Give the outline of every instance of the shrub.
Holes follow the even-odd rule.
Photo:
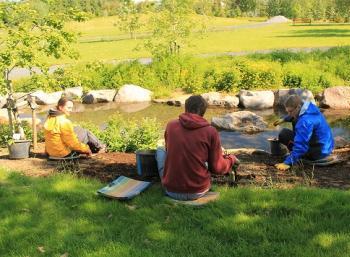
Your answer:
[[[140,121],[125,119],[119,114],[111,118],[108,122],[106,129],[101,133],[102,140],[107,146],[109,151],[129,152],[133,152],[139,149],[152,149],[156,148],[160,135],[160,127],[155,119],[144,118]]]
[[[231,92],[236,90],[238,86],[241,78],[240,77],[240,72],[237,70],[233,70],[231,71],[223,72],[221,75],[214,88],[219,91],[222,91]]]
[[[7,147],[8,142],[12,139],[12,135],[10,131],[10,126],[7,124],[0,124],[0,147]],[[21,125],[24,131],[27,140],[32,140],[32,129],[29,123],[22,120]],[[37,132],[37,136],[38,142],[44,142],[44,135],[43,130],[38,130]]]

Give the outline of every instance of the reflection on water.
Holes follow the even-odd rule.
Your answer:
[[[84,122],[88,121],[103,127],[109,118],[118,113],[122,115],[126,118],[130,118],[140,120],[145,117],[156,118],[160,125],[164,128],[169,120],[175,119],[184,111],[184,107],[178,107],[161,104],[138,103],[128,104],[121,104],[113,103],[86,105],[76,103],[74,107],[74,112],[71,116],[71,120],[75,122]],[[268,131],[255,134],[244,134],[236,132],[226,131],[221,131],[220,134],[223,146],[226,148],[256,148],[269,150],[269,145],[268,138],[277,136],[279,131],[282,127],[275,127],[271,124],[284,113],[279,112],[272,109],[253,111],[258,115],[262,116],[269,125]],[[334,111],[328,110],[324,113],[332,127],[334,136],[340,136],[350,141],[350,127],[338,120],[350,117],[350,111]],[[213,116],[220,116],[237,110],[233,109],[215,108],[209,108],[206,113],[205,117],[209,122]],[[37,115],[43,120],[46,118],[48,106]],[[20,116],[29,117],[29,112]],[[282,124],[288,126],[289,124]]]

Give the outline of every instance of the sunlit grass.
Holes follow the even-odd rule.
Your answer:
[[[345,256],[350,246],[350,229],[348,221],[350,217],[349,191],[298,188],[290,190],[215,187],[221,194],[220,199],[214,203],[199,209],[187,206],[175,205],[165,198],[159,185],[154,185],[132,201],[122,202],[105,199],[96,195],[95,191],[104,185],[93,179],[77,178],[71,175],[56,175],[45,178],[30,178],[0,170],[0,256],[60,256],[66,253],[72,256],[230,256]],[[37,247],[41,247],[46,252],[40,252]]]
[[[322,47],[350,45],[350,24],[341,24],[337,25],[333,24],[322,24],[310,26],[295,26],[288,23],[286,24],[274,24],[263,27],[249,28],[239,28],[226,31],[209,32],[203,36],[196,34],[190,40],[193,46],[182,49],[184,53],[199,54],[218,54],[228,52],[255,51],[264,49],[276,49],[300,47]],[[77,62],[105,61],[109,61],[114,59],[123,60],[133,58],[149,57],[150,53],[141,47],[138,51],[134,50],[138,47],[142,46],[145,39],[128,39],[125,35],[123,39],[112,39],[112,41],[92,42],[80,42],[76,46],[80,54],[80,58]],[[86,32],[83,37],[94,34],[103,36],[107,32],[111,35],[117,32],[111,27],[106,26],[101,28],[97,27],[91,32]],[[75,62],[71,60],[63,59],[61,63]],[[57,63],[57,60],[51,60],[52,63]],[[227,24],[221,21],[217,24]],[[90,28],[86,25],[86,31]],[[100,28],[101,32],[98,32]]]

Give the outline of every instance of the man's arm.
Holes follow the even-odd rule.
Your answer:
[[[295,129],[295,133],[294,142],[293,148],[289,156],[285,159],[284,163],[288,165],[293,165],[297,163],[301,157],[307,153],[309,149],[309,142],[311,138],[313,130],[313,124],[307,120],[306,119],[304,120],[299,120],[296,125]]]
[[[226,155],[224,158],[222,151],[220,139],[217,131],[215,130],[212,136],[211,145],[209,150],[209,154],[208,167],[211,172],[219,174],[225,174],[231,171],[233,165],[236,161],[236,157],[233,155]]]

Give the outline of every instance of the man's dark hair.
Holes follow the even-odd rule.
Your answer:
[[[291,95],[286,99],[285,104],[286,109],[287,107],[296,108],[300,106],[302,106],[302,100],[300,96],[296,95]]]
[[[201,116],[205,116],[204,115],[208,106],[208,104],[206,100],[200,95],[194,95],[190,97],[185,101],[185,112],[197,114]]]

